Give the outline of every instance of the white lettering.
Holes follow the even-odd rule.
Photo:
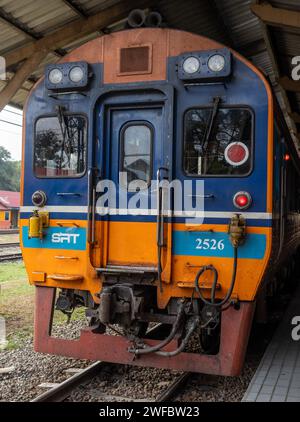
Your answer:
[[[292,73],[291,75],[293,80],[298,81],[300,80],[300,56],[296,56],[292,58],[292,65],[296,66],[292,69]]]

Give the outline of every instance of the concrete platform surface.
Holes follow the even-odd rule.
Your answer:
[[[300,337],[300,320],[300,286],[299,286],[285,313],[282,321],[279,326],[266,350],[261,362],[242,400],[246,402],[300,402]],[[292,333],[295,335],[293,340]]]

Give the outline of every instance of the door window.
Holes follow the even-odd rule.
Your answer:
[[[127,173],[127,178],[128,184],[134,181],[139,180],[146,182],[148,186],[151,180],[152,172],[151,168],[152,166],[152,154],[153,132],[151,127],[145,123],[135,123],[133,124],[127,124],[121,131],[121,171]]]

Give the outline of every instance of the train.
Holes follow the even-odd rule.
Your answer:
[[[36,287],[34,346],[38,352],[95,360],[236,377],[242,370],[253,320],[264,317],[266,297],[273,294],[295,265],[300,241],[299,157],[282,112],[267,77],[249,61],[234,50],[203,36],[153,24],[162,22],[155,13],[149,27],[143,26],[144,16],[138,10],[130,15],[131,28],[98,37],[73,50],[54,64],[47,65],[44,74],[32,89],[25,104],[21,188],[20,230],[22,253],[30,283]],[[86,325],[77,339],[57,338],[51,334],[54,310],[63,311],[69,318],[77,307],[85,307]]]

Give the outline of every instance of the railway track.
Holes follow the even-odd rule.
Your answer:
[[[79,385],[86,384],[99,374],[102,369],[109,364],[105,362],[96,362],[57,385],[33,399],[31,402],[63,402]],[[190,373],[184,373],[168,385],[165,390],[158,395],[155,400],[151,399],[146,401],[159,402],[166,402],[172,399],[180,389],[188,380]],[[129,397],[126,401],[131,401]]]
[[[19,229],[8,229],[6,230],[0,230],[0,235],[13,234],[17,234],[19,233]]]
[[[0,250],[5,248],[12,247],[18,247],[20,246],[20,242],[12,242],[8,243],[0,243]]]
[[[12,254],[0,255],[0,262],[12,261],[22,259],[22,254],[20,253],[10,253]]]

